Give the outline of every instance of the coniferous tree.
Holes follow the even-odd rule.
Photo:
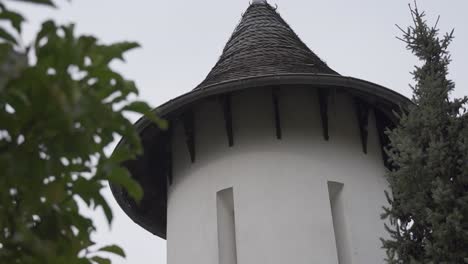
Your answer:
[[[468,263],[468,115],[466,111],[467,98],[451,99],[450,94],[456,85],[448,77],[448,67],[451,60],[448,47],[453,39],[453,31],[440,37],[436,22],[434,26],[428,26],[424,12],[420,12],[416,6],[410,8],[414,24],[405,30],[401,39],[406,43],[407,47],[421,62],[412,73],[416,85],[411,86],[413,93],[413,104],[400,115],[400,121],[397,127],[391,131],[387,131],[390,141],[387,151],[393,169],[386,174],[393,194],[387,195],[389,202],[382,217],[388,219],[392,225],[386,229],[390,232],[390,239],[382,239],[384,247],[387,251],[387,263]]]

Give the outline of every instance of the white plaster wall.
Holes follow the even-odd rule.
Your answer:
[[[373,113],[370,117],[368,155],[362,151],[357,120],[351,98],[345,94],[339,93],[329,99],[330,141],[323,140],[316,89],[297,88],[281,89],[280,94],[280,105],[283,139],[278,141],[275,134],[273,109],[270,89],[258,88],[239,92],[233,95],[232,104],[234,135],[234,146],[229,148],[221,108],[218,100],[206,101],[195,107],[196,125],[196,162],[191,164],[181,123],[176,124],[173,137],[174,183],[169,187],[167,232],[168,264],[202,263],[207,264],[218,264],[218,249],[216,192],[233,186],[237,245],[237,263],[242,264],[283,264],[338,263],[327,181],[335,181],[345,184],[341,194],[344,200],[345,227],[351,258],[347,263],[383,263],[384,253],[378,238],[385,235],[383,223],[380,219],[381,207],[386,203],[384,193],[387,184],[384,178],[384,170]]]

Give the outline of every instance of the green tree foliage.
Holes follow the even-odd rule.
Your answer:
[[[129,99],[138,92],[135,84],[114,71],[109,65],[114,59],[123,60],[124,53],[139,46],[132,42],[122,42],[109,45],[102,44],[94,36],[76,36],[73,25],[58,25],[51,21],[45,21],[31,45],[21,45],[21,29],[25,19],[23,15],[8,8],[6,3],[0,1],[0,207],[0,263],[60,263],[77,264],[96,263],[101,264],[110,263],[105,254],[125,255],[122,249],[114,244],[98,249],[89,236],[95,229],[93,221],[80,213],[77,203],[79,199],[91,209],[102,208],[108,221],[112,222],[112,211],[100,192],[108,180],[125,188],[137,202],[143,195],[141,187],[131,179],[128,171],[119,165],[124,160],[135,158],[142,150],[138,135],[131,123],[123,114],[127,112],[142,113],[164,127],[164,123],[156,117],[146,103]],[[111,156],[103,150],[122,135],[128,139],[128,143]],[[54,6],[52,0],[21,0],[36,4]]]
[[[407,48],[420,60],[421,65],[416,67],[412,73],[416,84],[412,87],[414,105],[410,106],[407,112],[401,115],[399,125],[392,131],[387,131],[391,144],[387,150],[393,169],[387,174],[392,192],[388,206],[382,216],[390,220],[392,226],[387,228],[392,238],[383,241],[383,246],[387,251],[388,263],[468,263],[468,115],[465,108],[468,98],[451,99],[450,94],[456,85],[448,78],[448,67],[451,60],[448,47],[453,39],[453,31],[441,37],[436,24],[432,27],[427,24],[424,13],[415,8],[410,7],[414,25],[403,31],[403,41],[407,44]]]

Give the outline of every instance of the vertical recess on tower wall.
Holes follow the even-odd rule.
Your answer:
[[[331,210],[336,245],[338,261],[339,264],[346,264],[351,263],[350,246],[346,234],[346,228],[344,208],[344,199],[342,193],[343,188],[344,184],[337,182],[332,181],[328,181],[328,188]]]
[[[218,234],[218,244],[219,264],[236,264],[237,262],[236,234],[235,225],[234,201],[233,196],[233,188],[229,188],[217,192],[217,212]]]

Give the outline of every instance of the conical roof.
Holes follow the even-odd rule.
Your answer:
[[[283,74],[315,73],[339,75],[330,68],[316,55],[306,46],[272,6],[265,2],[255,2],[249,6],[225,47],[221,56],[216,64],[206,78],[196,89],[203,89],[220,83],[254,77]]]

